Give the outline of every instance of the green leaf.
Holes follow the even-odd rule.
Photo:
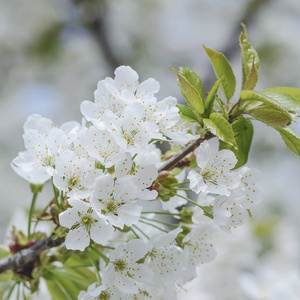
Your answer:
[[[242,90],[253,90],[256,85],[258,78],[258,74],[259,60],[258,55],[256,51],[247,40],[246,28],[244,24],[242,24],[243,30],[241,34],[240,33],[239,43],[241,55],[242,67]]]
[[[204,99],[202,99],[200,93],[199,93],[197,88],[193,86],[194,85],[190,82],[188,80],[185,76],[177,71],[173,68],[171,68],[175,73],[177,77],[179,86],[182,94],[185,99],[190,107],[198,113],[203,115],[204,109]]]
[[[300,89],[296,88],[288,87],[274,87],[276,88],[271,88],[264,91],[262,92],[281,92],[289,94],[293,96],[297,101],[300,105]]]
[[[213,66],[216,75],[218,79],[222,78],[223,75],[224,77],[221,83],[221,87],[224,95],[228,101],[231,99],[234,94],[236,86],[236,79],[231,66],[226,57],[221,53],[219,53],[211,49],[207,48],[203,46]]]
[[[247,90],[253,90],[255,87],[258,80],[258,72],[255,66],[255,61],[253,60],[252,68],[251,69],[246,80],[242,89]]]
[[[289,125],[290,125],[291,121],[290,116],[277,109],[276,107],[272,106],[262,106],[262,107],[251,111],[250,114],[251,115],[256,119],[271,126],[276,126],[284,128],[285,127]]]
[[[234,133],[234,137],[236,141],[238,148],[238,150],[222,141],[220,141],[220,149],[228,149],[234,152],[235,155],[238,160],[237,164],[235,165],[234,169],[236,169],[242,166],[246,163],[248,159],[248,155],[250,150],[254,131],[253,126],[250,120],[245,118],[239,118],[239,119],[232,123],[232,128]]]
[[[293,121],[296,121],[298,117],[298,113],[300,108],[300,102],[292,95],[288,93],[276,91],[271,91],[273,90],[269,89],[262,92],[263,94],[277,102],[280,106],[284,107],[292,116]]]
[[[180,113],[182,118],[190,122],[198,122],[197,116],[195,114],[190,108],[185,105],[177,104],[176,107],[179,108],[179,113]]]
[[[297,155],[300,156],[300,136],[290,127],[282,128],[278,127],[274,127],[280,134],[285,143],[287,147]]]
[[[224,76],[223,76],[218,80],[217,80],[212,88],[208,94],[208,95],[205,102],[205,108],[207,116],[209,116],[210,115],[212,111],[215,98],[217,92],[222,80],[223,80]]]
[[[197,73],[188,68],[182,68],[181,66],[180,70],[180,74],[182,74],[191,85],[195,87],[195,88],[198,92],[201,98],[204,100],[205,98],[204,96],[203,85],[200,78]]]
[[[86,278],[90,279],[94,281],[97,281],[97,278],[94,272],[92,272],[88,267],[82,266],[84,267],[68,268],[68,266],[77,265],[83,264],[83,262],[78,256],[74,255],[73,255],[64,263],[64,267],[65,266],[68,273],[73,274],[79,276],[84,276],[84,278]],[[98,256],[94,258],[96,259],[94,260],[99,260]]]
[[[210,119],[203,119],[204,125],[216,136],[222,141],[223,141],[228,144],[233,146],[233,147],[237,148],[237,146],[232,128],[229,122],[223,117],[217,113],[212,113],[209,118]]]
[[[52,299],[69,300],[77,299],[80,291],[88,288],[88,287],[94,280],[89,281],[84,277],[65,272],[60,271],[58,272],[54,270],[50,272],[45,276],[47,286],[50,293],[52,297]]]
[[[283,106],[275,99],[269,97],[265,94],[254,91],[242,91],[240,95],[241,101],[245,101],[246,104],[244,109],[246,114],[247,112],[258,120],[263,122],[271,126],[285,127],[291,124],[292,118]]]

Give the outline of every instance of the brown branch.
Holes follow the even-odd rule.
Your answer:
[[[197,139],[187,146],[182,150],[175,156],[166,161],[166,163],[158,169],[158,172],[171,170],[171,169],[175,167],[178,162],[186,156],[197,148],[200,144],[206,140],[210,139],[211,138],[215,136],[209,131],[205,134],[205,137],[203,138]]]
[[[64,241],[64,238],[58,238],[54,240],[53,238],[54,234],[50,234],[52,235],[44,240],[38,241],[30,248],[24,249],[11,256],[0,260],[0,273],[9,270],[18,270],[28,267],[26,266],[31,266],[39,259],[39,255],[45,250],[61,245]]]

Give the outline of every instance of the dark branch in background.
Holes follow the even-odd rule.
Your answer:
[[[107,13],[106,0],[99,1],[75,0],[71,0],[76,6],[78,10],[81,24],[86,28],[93,38],[97,44],[105,60],[112,72],[119,66],[123,64],[118,57],[114,53],[109,36],[109,31],[107,27],[107,19],[106,21]]]
[[[40,255],[43,251],[60,245],[64,242],[64,238],[58,238],[53,240],[54,233],[51,236],[44,240],[38,241],[30,248],[24,249],[11,256],[0,260],[0,273],[8,270],[12,270],[19,271],[24,268],[33,267],[34,263],[38,260]]]
[[[222,53],[226,56],[229,61],[232,60],[239,51],[239,48],[236,42],[237,41],[242,30],[241,23],[244,23],[248,30],[254,22],[259,11],[272,0],[253,0],[249,2],[241,16],[237,22],[232,32],[232,34],[228,41],[227,45],[225,45],[223,49],[220,49],[217,51]],[[215,80],[215,76],[211,71],[208,76],[203,81],[203,86],[208,89],[212,84]]]

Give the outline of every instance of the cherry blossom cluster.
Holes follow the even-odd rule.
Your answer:
[[[102,280],[91,285],[87,291],[82,291],[79,296],[80,300],[99,299],[176,299],[176,289],[196,277],[196,267],[203,263],[211,262],[217,255],[212,243],[214,235],[224,230],[230,231],[244,222],[249,211],[258,204],[256,182],[257,172],[246,167],[233,171],[237,161],[233,152],[229,150],[213,152],[208,141],[203,142],[195,152],[195,160],[197,167],[189,170],[183,169],[174,176],[175,184],[165,187],[173,191],[167,199],[160,195],[158,170],[162,163],[161,152],[155,144],[159,141],[166,141],[181,148],[193,140],[199,138],[192,123],[183,120],[176,105],[178,101],[172,96],[159,101],[155,96],[159,89],[159,83],[151,78],[139,83],[137,73],[129,67],[121,66],[115,70],[115,79],[107,78],[99,82],[95,94],[95,101],[83,101],[80,108],[84,118],[81,124],[72,121],[57,127],[52,121],[37,114],[30,116],[25,123],[23,135],[26,151],[20,153],[12,162],[13,169],[32,184],[41,185],[48,181],[52,183],[55,191],[66,200],[59,214],[59,224],[67,229],[65,243],[67,249],[83,251],[92,244],[102,245],[104,249],[100,261],[100,274]],[[180,209],[189,202],[194,204],[188,212],[188,222],[183,216],[184,209]],[[156,217],[165,214],[175,216],[169,224]],[[187,198],[186,190],[197,195],[196,202]],[[189,188],[180,188],[180,183],[189,180]],[[176,228],[169,231],[170,226]]]

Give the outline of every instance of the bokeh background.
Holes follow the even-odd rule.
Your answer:
[[[214,73],[201,44],[225,54],[231,62],[239,84],[241,80],[241,71],[238,41],[242,21],[246,24],[249,41],[257,50],[261,60],[257,90],[278,86],[291,86],[300,88],[300,2],[296,0],[81,0],[34,0],[28,1],[0,0],[0,158],[1,162],[0,177],[1,186],[0,201],[0,240],[4,240],[8,233],[7,225],[12,222],[22,229],[20,212],[29,209],[31,194],[28,184],[14,173],[9,163],[24,147],[22,137],[24,122],[29,114],[39,113],[59,124],[72,120],[81,121],[79,105],[84,100],[93,100],[93,93],[99,80],[107,76],[112,77],[114,69],[121,64],[129,65],[140,74],[141,80],[152,77],[161,83],[160,98],[171,95],[181,99],[175,76],[168,65],[190,67],[200,75],[206,90],[211,88],[215,80]],[[255,134],[249,165],[260,170],[262,175],[259,185],[263,202],[253,214],[253,218],[232,235],[223,234],[216,242],[218,255],[214,263],[199,267],[199,277],[182,289],[179,299],[200,300],[300,300],[300,159],[287,150],[279,135],[271,129],[254,122]],[[42,208],[49,199],[47,186],[38,204]],[[300,126],[296,124],[293,128],[300,133]]]

